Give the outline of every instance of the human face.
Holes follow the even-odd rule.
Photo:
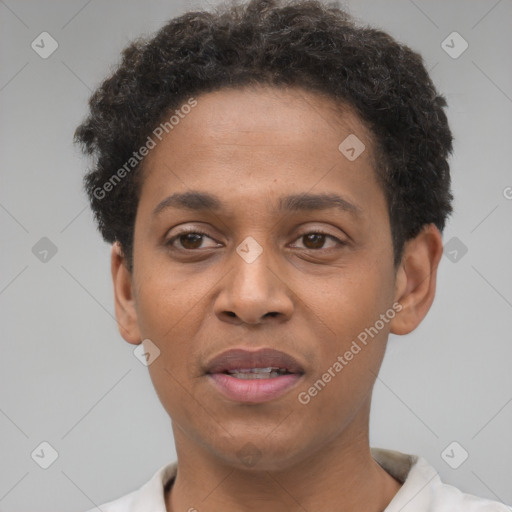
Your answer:
[[[261,88],[225,89],[196,97],[197,105],[157,145],[146,158],[134,234],[133,273],[130,277],[136,325],[125,338],[134,343],[149,338],[161,352],[149,367],[153,384],[176,429],[208,456],[242,468],[244,449],[257,454],[259,468],[284,468],[313,456],[336,442],[349,445],[356,433],[366,432],[371,391],[383,357],[389,329],[388,322],[355,353],[318,393],[307,392],[352,346],[357,337],[391,309],[396,296],[392,240],[385,195],[376,177],[374,148],[369,131],[350,108],[339,108],[328,98],[300,89]],[[228,394],[206,370],[211,359],[231,348],[279,350],[293,357],[302,369],[280,393],[263,393],[257,381],[250,381],[258,390]],[[365,144],[365,150],[352,162],[338,147],[351,134]],[[192,192],[212,196],[214,200],[176,201],[169,197]],[[176,237],[186,231],[201,234]],[[253,262],[240,249],[248,250]],[[238,379],[239,388],[248,382]]]

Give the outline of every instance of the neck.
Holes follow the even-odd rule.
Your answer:
[[[402,485],[379,466],[372,458],[369,443],[367,422],[365,427],[355,420],[339,435],[325,444],[321,449],[290,466],[283,468],[263,470],[249,469],[240,469],[206,451],[173,425],[174,435],[178,457],[178,472],[172,488],[166,497],[167,512],[187,511],[216,512],[220,510],[254,512],[262,510],[269,512],[316,510],[336,510],[340,512],[382,512]]]

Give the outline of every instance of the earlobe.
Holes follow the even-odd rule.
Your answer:
[[[111,272],[113,281],[116,317],[120,334],[126,341],[132,344],[140,344],[141,338],[138,326],[132,280],[132,275],[127,267],[125,257],[119,243],[115,242],[112,247],[111,256]]]
[[[406,334],[414,330],[421,322],[429,310],[434,299],[436,287],[437,268],[443,252],[442,239],[440,232],[435,225],[429,224],[413,239],[405,243],[402,260],[397,271],[395,282],[395,301],[401,303],[402,309],[391,322],[390,331],[394,334]]]

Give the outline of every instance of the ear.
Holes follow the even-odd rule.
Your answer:
[[[135,304],[134,288],[132,282],[132,274],[128,269],[126,260],[119,243],[115,242],[112,247],[111,256],[111,270],[113,282],[115,301],[115,311],[118,324],[118,328],[121,335],[127,342],[137,345],[141,343],[141,338],[138,325]]]
[[[433,223],[425,226],[415,238],[406,242],[402,259],[396,274],[395,287],[395,301],[400,303],[402,308],[390,323],[390,331],[395,334],[406,334],[414,330],[421,322],[429,310],[434,299],[436,287],[437,268],[443,253],[442,237],[437,227]]]

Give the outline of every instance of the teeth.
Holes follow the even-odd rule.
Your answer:
[[[229,372],[229,375],[233,377],[245,380],[254,379],[265,379],[278,377],[284,374],[277,371],[271,371],[269,372],[262,372],[258,373],[246,372],[239,373],[233,372]]]
[[[279,370],[279,368],[275,367],[268,367],[264,368],[245,368],[232,370],[228,370],[229,373],[269,373],[273,370]]]
[[[233,377],[241,379],[259,379],[272,378],[280,376],[288,372],[286,369],[281,369],[277,367],[269,367],[265,368],[259,368],[227,370],[229,371],[227,373]]]

